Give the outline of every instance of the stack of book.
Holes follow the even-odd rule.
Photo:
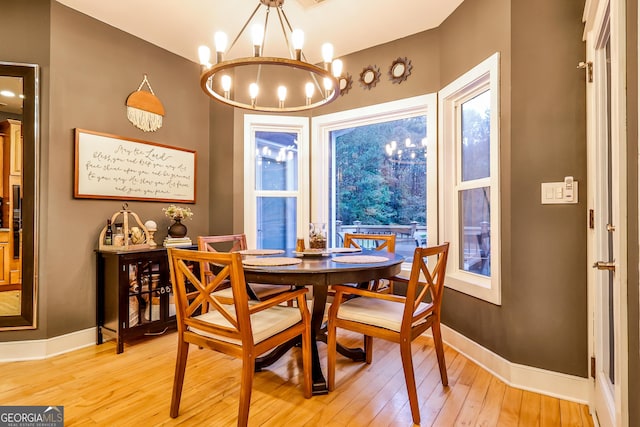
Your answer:
[[[178,238],[166,237],[163,244],[166,247],[170,247],[191,246],[192,244],[192,240],[188,237],[184,237]]]

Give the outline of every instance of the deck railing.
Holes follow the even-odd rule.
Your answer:
[[[359,220],[351,224],[344,224],[338,220],[335,224],[335,246],[343,246],[344,233],[386,234],[396,234],[396,252],[406,257],[409,262],[412,258],[415,247],[423,247],[427,245],[427,237],[426,226],[414,221],[409,224],[398,224],[382,225],[362,224]],[[490,253],[489,229],[478,226],[465,226],[462,250],[464,269],[474,270],[479,269],[486,263]]]

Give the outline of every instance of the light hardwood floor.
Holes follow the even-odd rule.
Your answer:
[[[172,334],[126,344],[124,353],[116,355],[114,341],[40,361],[0,363],[0,405],[64,405],[65,425],[136,426],[174,425],[235,426],[239,391],[240,360],[191,346],[179,418],[171,420],[169,412],[177,336]],[[397,345],[377,339],[374,343],[374,359],[371,365],[356,363],[339,356],[336,375],[336,390],[327,395],[304,399],[302,394],[298,348],[293,350],[268,369],[255,375],[249,424],[256,426],[411,426],[412,422]],[[447,346],[445,355],[449,374],[449,387],[442,388],[431,338],[421,337],[414,342],[413,350],[422,426],[593,426],[586,406],[512,388]],[[338,339],[348,345],[357,345],[361,339],[356,335],[341,333]],[[326,368],[325,346],[320,344],[321,359]]]

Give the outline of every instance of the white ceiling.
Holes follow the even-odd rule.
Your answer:
[[[304,52],[310,62],[320,62],[320,46],[329,40],[334,46],[336,56],[341,56],[436,27],[461,4],[462,0],[286,0],[283,8],[293,28],[301,28],[305,33],[305,45]],[[198,62],[197,47],[205,43],[213,49],[213,32],[220,30],[226,32],[231,42],[257,5],[259,0],[56,0],[65,5],[195,62]],[[275,9],[271,15],[267,39],[274,34],[270,29],[273,24],[276,33],[281,34]],[[283,54],[279,52],[269,53],[266,45],[264,54],[270,56]],[[278,44],[284,45],[280,34]],[[248,50],[243,56],[251,56]],[[238,41],[238,50],[242,41]]]

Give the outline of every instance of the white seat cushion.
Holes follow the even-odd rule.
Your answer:
[[[254,345],[292,326],[301,321],[300,310],[296,307],[275,306],[251,315],[251,321]],[[232,328],[232,325],[216,310],[197,316],[193,318],[215,325]],[[198,334],[234,344],[241,345],[241,341],[236,339],[231,338],[206,332],[196,328],[190,327],[189,330]],[[235,315],[235,308],[230,305],[225,306],[234,317]]]
[[[231,300],[233,297],[232,289],[230,287],[228,288],[223,289],[213,292],[211,295],[218,298],[223,298]]]
[[[249,284],[249,285],[256,295],[260,298],[265,299],[271,296],[273,296],[289,290],[291,286],[285,285],[254,284],[253,283]],[[233,299],[232,289],[230,288],[231,287],[219,290],[212,293],[213,296],[221,298],[229,299]]]
[[[396,302],[366,297],[357,297],[342,303],[338,312],[338,318],[376,326],[395,331],[400,332],[402,318],[404,307],[403,303]],[[418,310],[422,310],[428,306],[424,303],[420,303]],[[424,318],[415,324],[424,323]]]

